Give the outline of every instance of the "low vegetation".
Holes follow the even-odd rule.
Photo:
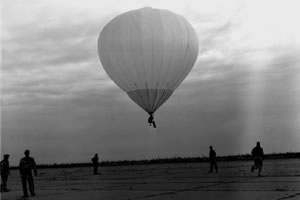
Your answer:
[[[173,163],[187,163],[204,162],[208,162],[208,157],[175,157],[171,158],[160,158],[145,160],[133,160],[111,161],[104,161],[100,162],[100,166],[115,166],[138,165],[156,164]],[[81,167],[92,166],[92,162],[87,162],[85,163],[76,163],[46,164],[38,165],[38,168],[66,168]],[[278,153],[266,154],[264,158],[265,160],[272,159],[293,159],[297,158],[300,159],[300,152],[290,152],[286,153]],[[252,156],[249,154],[245,154],[243,155],[235,155],[221,156],[217,157],[218,161],[239,161],[252,160]],[[14,168],[19,168],[17,167],[11,167]]]

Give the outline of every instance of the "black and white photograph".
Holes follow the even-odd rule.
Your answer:
[[[28,0],[2,0],[0,14],[0,66],[0,134],[1,200],[238,200],[300,200],[300,1],[296,0]]]

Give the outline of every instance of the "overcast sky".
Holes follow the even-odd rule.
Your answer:
[[[101,160],[116,160],[182,156],[198,156],[207,155],[209,145],[213,145],[219,155],[249,153],[257,141],[260,141],[266,153],[294,151],[300,151],[300,51],[299,1],[295,0],[224,1],[188,0],[176,1],[106,0],[2,0],[2,21],[1,36],[2,40],[1,97],[1,154],[10,153],[12,164],[17,164],[25,149],[30,149],[38,163],[89,162],[94,153],[98,153]],[[197,61],[192,71],[171,97],[155,114],[157,129],[150,128],[147,123],[148,115],[108,78],[99,60],[97,49],[98,36],[104,25],[120,13],[147,6],[166,9],[184,16],[193,26],[198,33],[200,50]]]

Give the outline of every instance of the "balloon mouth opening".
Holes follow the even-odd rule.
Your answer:
[[[139,90],[135,90],[127,92],[128,96],[138,105],[150,115],[155,113],[154,112],[161,106],[162,106],[165,101],[172,95],[173,91],[174,90],[168,89],[137,89]]]

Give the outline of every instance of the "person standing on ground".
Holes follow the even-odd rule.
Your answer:
[[[34,171],[34,175],[37,176],[37,171],[36,164],[34,160],[34,158],[30,157],[29,158],[30,152],[29,150],[25,150],[24,155],[25,153],[25,157],[23,157],[20,161],[19,168],[21,177],[23,192],[23,198],[24,198],[28,197],[27,184],[28,181],[29,190],[31,194],[31,196],[35,196],[34,185],[33,177],[32,174],[32,170]]]
[[[97,175],[98,173],[98,169],[99,161],[98,163],[99,158],[98,160],[98,154],[96,153],[94,157],[91,159],[93,163],[94,174]]]
[[[218,172],[218,168],[216,160],[216,153],[212,146],[210,146],[209,158],[210,164],[210,169],[209,173],[212,173],[214,168],[215,168],[216,173]]]
[[[261,172],[263,165],[263,159],[264,153],[262,147],[260,146],[260,142],[257,142],[257,143],[256,147],[253,148],[251,153],[253,157],[254,160],[254,164],[251,168],[251,172],[254,172],[255,169],[258,169],[258,176],[261,176]]]
[[[1,192],[8,192],[9,190],[7,188],[7,183],[9,174],[10,176],[9,163],[9,156],[10,155],[6,154],[3,156],[3,160],[0,162],[1,172]]]

